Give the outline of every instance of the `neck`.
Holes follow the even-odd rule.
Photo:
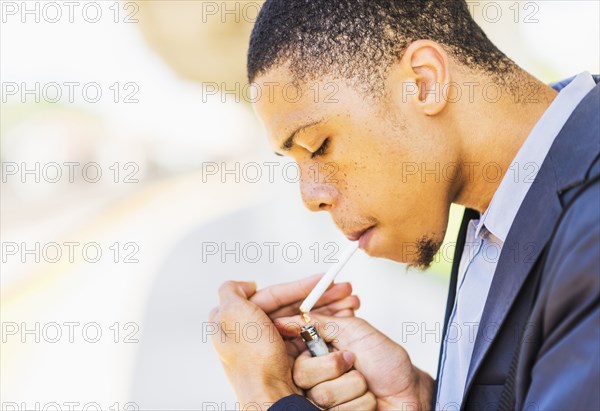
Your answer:
[[[461,177],[457,185],[453,202],[472,208],[483,213],[488,207],[494,194],[507,171],[512,161],[535,125],[556,96],[557,92],[524,71],[517,69],[514,76],[510,76],[510,83],[506,86],[491,86],[483,93],[485,86],[493,81],[488,77],[478,77],[474,79],[472,75],[460,81],[475,82],[483,86],[474,88],[474,96],[472,102],[462,101],[456,108],[458,137],[461,143],[461,163],[463,167]],[[501,90],[501,97],[496,101],[496,90]]]

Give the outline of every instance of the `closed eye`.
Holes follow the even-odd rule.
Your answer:
[[[321,146],[314,152],[311,154],[311,158],[314,158],[318,156],[322,156],[325,155],[329,144],[329,138],[326,138],[323,142]]]

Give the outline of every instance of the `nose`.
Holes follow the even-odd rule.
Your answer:
[[[322,187],[311,186],[307,186],[303,185],[301,188],[302,199],[305,205],[309,210],[314,212],[319,211],[328,211],[334,206],[334,202],[332,197],[327,190]]]
[[[315,177],[315,173],[307,173],[305,168],[303,168],[300,183],[301,196],[305,205],[309,210],[314,212],[321,211],[329,211],[338,203],[339,197],[339,192],[333,184],[325,182],[323,178]]]

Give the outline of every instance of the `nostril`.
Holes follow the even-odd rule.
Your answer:
[[[328,205],[324,203],[320,203],[319,205],[319,209],[325,209],[327,206]]]

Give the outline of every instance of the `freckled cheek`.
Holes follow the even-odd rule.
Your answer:
[[[365,167],[357,168],[352,165],[345,165],[339,167],[332,176],[332,184],[337,190],[346,203],[352,207],[357,213],[369,215],[378,201],[379,192],[380,177]]]
[[[348,168],[344,165],[337,162],[326,162],[320,165],[319,170],[319,179],[323,184],[327,184],[335,186],[339,188],[346,188],[348,184],[348,174],[349,176]]]

